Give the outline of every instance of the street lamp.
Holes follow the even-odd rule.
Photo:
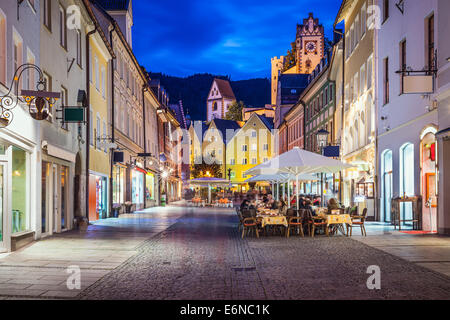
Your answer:
[[[317,137],[317,143],[321,148],[321,154],[323,155],[324,148],[327,146],[329,132],[323,128],[316,133]],[[324,198],[323,193],[323,173],[321,173],[321,205],[323,205]]]
[[[323,128],[316,133],[317,139],[317,143],[321,148],[323,152],[323,148],[327,145],[329,132]]]

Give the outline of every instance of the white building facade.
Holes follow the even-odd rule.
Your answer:
[[[94,25],[81,0],[68,0],[57,2],[49,0],[40,0],[41,11],[40,36],[41,65],[46,83],[47,90],[61,93],[61,98],[56,104],[50,117],[41,123],[42,154],[41,175],[41,209],[40,228],[36,235],[46,236],[72,229],[74,216],[86,216],[84,199],[86,182],[85,177],[85,145],[83,141],[84,125],[74,124],[61,124],[62,113],[58,111],[64,106],[76,106],[80,104],[77,102],[79,90],[86,90],[86,30],[92,30]],[[66,20],[75,5],[80,15],[80,29],[67,27]]]
[[[28,106],[21,102],[12,110],[13,118],[9,126],[0,129],[0,252],[15,250],[36,238],[40,227],[40,161],[41,157],[40,134],[40,122],[33,119],[30,115]],[[40,61],[39,33],[40,29],[40,0],[34,1],[24,1],[19,5],[14,1],[1,1],[0,6],[0,97],[3,103],[7,103],[7,98],[4,98],[12,84],[16,70],[25,63],[39,65]],[[19,97],[22,89],[36,90],[39,74],[37,70],[27,69],[17,80]],[[16,101],[16,93],[14,89],[10,96]],[[4,124],[4,113],[0,120]]]
[[[448,195],[450,188],[450,43],[448,40],[448,32],[450,29],[450,21],[447,16],[450,11],[450,1],[444,0],[437,0],[437,22],[436,26],[437,30],[437,74],[436,93],[434,97],[437,102],[439,132],[436,135],[437,139],[438,157],[438,214],[437,219],[438,223],[437,228],[438,233],[443,234],[450,234],[450,198]]]
[[[411,70],[418,71],[435,69],[434,60],[436,46],[437,0],[429,1],[403,1],[403,12],[395,5],[394,1],[380,1],[381,17],[382,22],[378,32],[376,52],[377,84],[377,115],[378,119],[377,142],[379,213],[379,221],[392,222],[391,207],[392,199],[400,197],[416,197],[420,198],[418,216],[421,221],[419,226],[422,230],[435,232],[437,228],[437,159],[438,149],[435,135],[438,128],[438,114],[433,94],[405,94],[401,71]],[[411,202],[400,203],[400,220],[413,220],[413,210]],[[412,222],[405,222],[406,226],[412,227]]]
[[[210,121],[214,119],[225,119],[226,115],[228,111],[229,107],[236,99],[230,84],[229,81],[220,79],[214,79],[207,100],[207,121]]]

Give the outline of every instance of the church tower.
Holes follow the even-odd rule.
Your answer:
[[[280,56],[280,58],[274,56],[271,60],[271,103],[272,105],[276,105],[277,101],[278,87],[278,82],[279,76],[283,68],[284,62],[284,56]]]
[[[297,73],[302,74],[310,74],[320,62],[324,55],[324,27],[319,24],[318,18],[313,18],[313,13],[309,13],[309,17],[303,20],[303,25],[297,25],[296,46],[296,61]]]

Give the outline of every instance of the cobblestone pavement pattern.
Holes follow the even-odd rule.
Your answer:
[[[294,236],[288,239],[280,236],[241,239],[237,229],[237,216],[229,209],[212,209],[186,208],[176,222],[163,231],[140,244],[136,254],[83,291],[77,298],[86,299],[306,299],[450,299],[450,278],[445,275],[400,258],[351,238],[318,236],[314,238]],[[368,278],[367,267],[375,264],[381,268],[381,290],[368,290],[366,283]]]

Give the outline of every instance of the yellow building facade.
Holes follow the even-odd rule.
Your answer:
[[[108,123],[110,94],[109,80],[109,63],[112,58],[112,54],[106,43],[98,31],[89,38],[89,86],[90,90],[89,95],[89,128],[90,132],[89,169],[89,220],[92,221],[108,217],[108,209],[110,166],[111,162],[109,149],[104,144],[111,133]]]
[[[244,172],[268,160],[272,157],[273,153],[272,147],[274,146],[273,124],[272,119],[254,113],[249,119],[227,144],[226,149],[226,158],[227,170],[231,169],[231,184],[240,191],[244,192],[248,190],[248,185],[246,181],[249,177],[244,174]]]

